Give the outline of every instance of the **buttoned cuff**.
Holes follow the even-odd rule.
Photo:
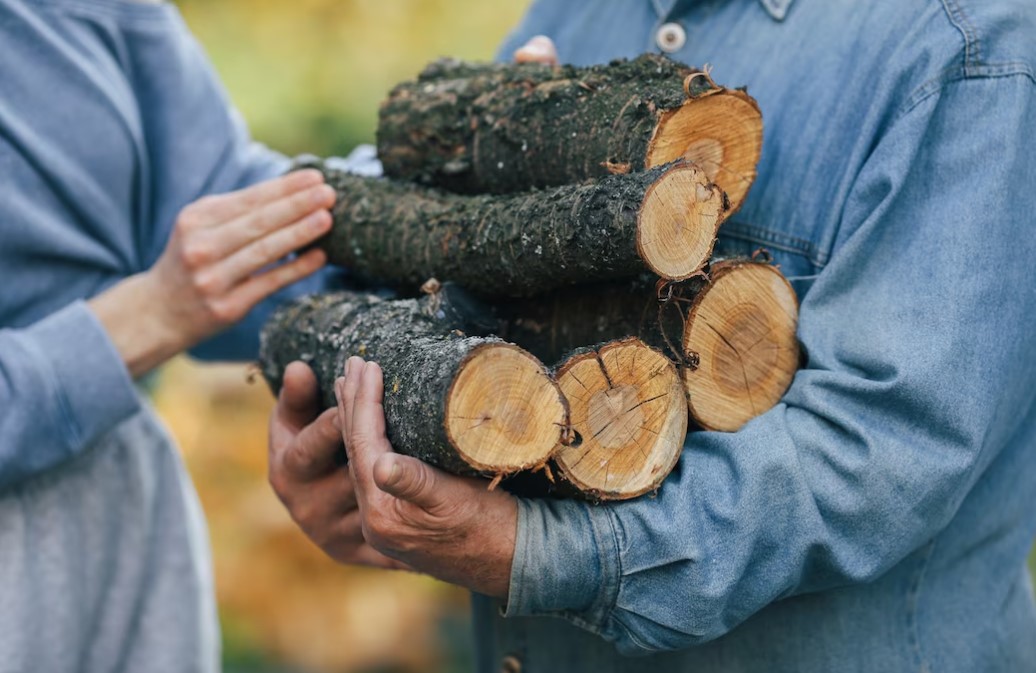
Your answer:
[[[616,527],[609,509],[571,500],[535,500],[519,499],[518,521],[515,552],[510,579],[508,603],[502,612],[504,617],[550,615],[563,617],[581,627],[596,633],[601,632],[615,604],[619,586],[619,545]]]
[[[139,410],[140,401],[125,365],[100,322],[83,301],[77,301],[19,332],[18,336],[31,360],[29,364],[52,389],[57,419],[71,451],[76,452],[86,447],[117,424]]]

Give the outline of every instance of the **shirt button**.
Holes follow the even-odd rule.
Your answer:
[[[522,667],[520,660],[515,655],[509,655],[503,658],[501,668],[501,673],[521,673]]]
[[[656,41],[658,46],[663,52],[672,53],[680,50],[686,44],[686,33],[683,27],[678,23],[671,22],[662,25],[659,29],[656,35]]]

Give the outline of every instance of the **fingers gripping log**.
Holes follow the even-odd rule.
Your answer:
[[[397,181],[361,177],[324,167],[320,162],[302,161],[298,167],[319,167],[338,194],[332,232],[321,242],[331,262],[379,280],[417,284],[430,277],[453,281],[485,295],[526,296],[569,284],[630,277],[648,270],[666,279],[683,279],[698,273],[709,259],[718,229],[727,212],[725,196],[697,166],[684,162],[658,167],[642,173],[609,176],[595,182],[511,195],[461,196]]]
[[[384,373],[385,387],[384,406],[388,437],[395,450],[457,474],[497,476],[543,465],[567,432],[568,407],[558,388],[541,362],[520,348],[494,337],[466,337],[452,329],[434,295],[417,300],[384,301],[372,296],[348,293],[303,298],[276,313],[262,332],[260,356],[262,371],[274,390],[279,390],[285,368],[292,361],[303,360],[316,372],[325,406],[335,405],[334,380],[341,375],[346,358],[356,355],[378,362]]]
[[[505,193],[572,183],[617,172],[639,171],[684,157],[697,164],[728,194],[733,210],[738,209],[754,180],[762,143],[762,118],[756,102],[743,91],[716,86],[706,71],[697,70],[659,55],[645,54],[631,61],[619,60],[589,67],[551,66],[536,64],[477,64],[445,59],[431,64],[415,80],[397,85],[379,110],[378,153],[387,175],[465,193]]]

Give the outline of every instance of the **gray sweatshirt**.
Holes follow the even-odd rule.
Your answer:
[[[287,160],[251,142],[206,59],[172,5],[131,3],[120,0],[0,0],[0,672],[129,671],[209,671],[218,668],[218,641],[206,531],[197,500],[172,442],[130,379],[116,351],[83,300],[152,265],[164,247],[178,211],[204,194],[230,191],[283,172]],[[236,327],[200,347],[195,354],[224,360],[254,357],[258,326],[273,307],[269,301]],[[318,287],[321,278],[287,292],[294,295]]]

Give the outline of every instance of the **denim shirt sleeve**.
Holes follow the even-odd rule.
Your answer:
[[[655,497],[596,507],[572,501],[522,500],[506,616],[559,615],[616,643],[621,653],[634,654],[689,647],[721,636],[765,606],[784,597],[873,580],[946,526],[977,479],[1032,408],[1029,389],[1036,378],[1036,290],[1031,271],[1036,245],[1031,229],[1036,203],[1036,140],[1030,125],[1036,116],[1036,85],[1026,74],[940,81],[910,101],[880,137],[845,202],[832,256],[801,303],[799,336],[810,358],[779,405],[733,434],[702,432],[689,435],[682,461]]]

